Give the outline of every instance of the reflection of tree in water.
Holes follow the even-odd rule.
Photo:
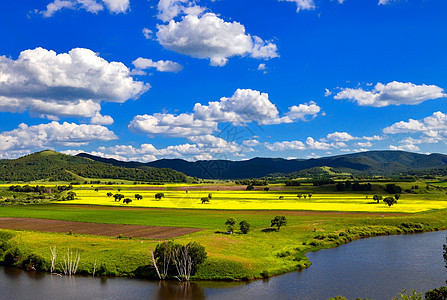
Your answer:
[[[192,283],[187,281],[178,282],[172,281],[159,281],[158,286],[155,292],[154,299],[164,300],[169,299],[182,299],[189,300],[187,299],[196,300],[206,299],[204,289],[197,285],[196,283]]]

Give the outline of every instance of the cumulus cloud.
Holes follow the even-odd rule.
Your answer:
[[[209,102],[207,105],[196,103],[193,109],[194,113],[184,113],[177,115],[166,113],[158,113],[151,115],[137,115],[130,123],[129,128],[133,131],[152,135],[159,134],[170,136],[179,136],[184,137],[206,135],[218,130],[218,123],[231,123],[236,126],[243,125],[253,122],[259,125],[266,125],[286,123],[290,123],[298,120],[302,120],[309,115],[314,116],[320,109],[315,103],[305,104],[291,107],[288,113],[284,116],[280,116],[278,109],[270,100],[268,94],[249,89],[239,89],[230,97],[223,97],[218,101]]]
[[[432,141],[443,140],[447,138],[447,115],[439,111],[432,114],[433,115],[420,120],[409,119],[407,122],[403,121],[398,122],[390,126],[383,129],[383,133],[392,134],[406,133],[415,134],[419,133],[426,138],[428,138]]]
[[[139,133],[143,133],[151,135],[163,135],[177,137],[185,137],[209,134],[217,130],[217,123],[212,121],[206,121],[195,119],[193,114],[181,114],[176,116],[172,114],[167,114],[158,113],[151,115],[139,115],[135,116],[128,126],[131,131]]]
[[[315,117],[319,113],[321,109],[315,102],[312,101],[308,104],[301,104],[297,106],[295,106],[289,107],[289,111],[286,115],[292,120],[305,120],[307,116]]]
[[[142,32],[145,38],[148,39],[152,39],[152,37],[153,31],[147,28],[143,28]]]
[[[228,58],[235,56],[248,56],[261,59],[269,59],[278,57],[277,49],[276,45],[271,42],[262,40],[261,38],[246,33],[243,25],[237,22],[226,22],[213,13],[207,13],[201,16],[197,15],[186,15],[178,22],[171,20],[167,25],[157,25],[157,39],[164,48],[183,54],[202,59],[209,59],[212,66],[223,66],[228,62]]]
[[[85,117],[94,117],[101,110],[100,101],[124,103],[127,99],[135,99],[148,90],[150,85],[134,80],[131,76],[131,72],[125,65],[119,62],[108,62],[89,49],[77,48],[65,53],[57,54],[53,51],[40,48],[22,51],[16,61],[0,55],[0,111],[21,112],[28,110],[33,113],[44,115],[51,119],[68,116]]]
[[[260,64],[259,65],[257,69],[258,70],[262,71],[267,69],[266,64],[262,63]]]
[[[188,139],[193,143],[188,143],[177,145],[173,145],[163,148],[157,148],[151,144],[143,144],[138,147],[135,147],[131,145],[118,145],[111,147],[99,147],[98,151],[94,151],[94,155],[98,155],[104,157],[116,158],[119,157],[124,160],[145,161],[154,160],[158,158],[182,158],[190,160],[196,160],[211,159],[215,158],[215,155],[224,154],[232,154],[237,156],[244,152],[249,152],[254,150],[245,146],[240,145],[235,142],[228,142],[221,138],[210,135],[205,135],[198,137],[192,137]]]
[[[281,1],[292,2],[296,3],[297,7],[297,12],[299,12],[301,10],[313,10],[315,9],[315,5],[314,0],[278,0]],[[341,4],[343,2],[342,0]],[[382,1],[384,0],[380,0]],[[339,1],[340,3],[340,0]]]
[[[405,144],[403,145],[398,146],[392,145],[390,145],[389,148],[391,150],[410,151],[418,151],[420,150],[419,147],[413,144]]]
[[[378,5],[387,5],[397,0],[379,0]]]
[[[341,100],[351,100],[357,102],[358,105],[363,106],[383,107],[391,105],[416,105],[428,100],[436,99],[446,97],[447,95],[442,88],[434,85],[418,85],[411,83],[403,83],[394,81],[385,85],[381,83],[377,83],[371,91],[366,91],[361,88],[356,89],[348,88],[343,89],[333,97],[334,99]]]
[[[168,22],[176,17],[182,13],[194,15],[198,15],[204,12],[207,9],[196,5],[195,1],[187,0],[160,0],[157,7],[158,9],[158,13],[157,18],[165,22]]]
[[[157,71],[162,72],[172,72],[176,73],[182,70],[183,66],[175,62],[167,60],[167,61],[160,60],[158,61],[154,61],[150,59],[144,58],[139,57],[134,61],[132,63],[138,71],[139,70],[143,70],[151,68],[156,68]]]
[[[104,116],[102,115],[98,112],[96,115],[91,118],[90,122],[91,124],[102,125],[110,125],[114,123],[114,121],[112,117],[108,115]]]
[[[103,0],[98,2],[97,0],[55,0],[48,4],[45,10],[38,12],[45,17],[51,17],[57,12],[63,9],[80,10],[84,10],[91,13],[97,13],[104,10],[104,6],[112,13],[125,13],[129,8],[129,0]]]
[[[265,143],[265,146],[268,150],[273,151],[279,151],[298,150],[305,150],[306,146],[303,142],[299,141],[285,141],[281,142],[274,142],[273,144],[269,143]]]
[[[74,145],[84,145],[93,141],[107,141],[117,139],[115,134],[104,126],[96,125],[79,124],[65,122],[61,124],[54,121],[52,123],[29,126],[23,123],[19,125],[17,129],[0,133],[0,151],[5,151],[30,150],[41,149],[46,147]]]
[[[328,134],[326,137],[327,140],[338,141],[350,141],[358,138],[354,137],[348,133],[346,132],[333,132],[335,133]]]

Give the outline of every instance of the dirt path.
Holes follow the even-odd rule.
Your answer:
[[[157,239],[168,239],[200,231],[203,229],[191,228],[134,225],[105,224],[54,220],[26,218],[0,218],[0,229],[26,230],[65,233],[71,232],[80,234],[97,235],[115,237],[119,236],[120,234],[126,237]]]

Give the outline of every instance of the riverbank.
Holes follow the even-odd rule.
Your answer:
[[[308,267],[310,263],[305,254],[311,252],[334,247],[361,238],[382,235],[397,234],[441,230],[447,228],[447,215],[445,210],[414,214],[373,216],[359,213],[337,214],[287,215],[288,225],[277,232],[270,230],[268,225],[277,212],[265,211],[254,212],[226,211],[213,211],[151,210],[121,210],[119,222],[125,224],[155,225],[170,216],[169,222],[171,226],[200,227],[205,230],[173,239],[178,243],[184,244],[195,241],[205,246],[209,258],[199,269],[193,280],[249,280],[278,275]],[[51,267],[51,259],[50,246],[58,249],[56,271],[61,273],[61,264],[68,249],[79,252],[81,258],[78,273],[112,276],[124,276],[157,279],[155,272],[151,265],[150,252],[161,241],[135,238],[91,236],[73,233],[52,233],[21,231],[2,231],[2,256],[3,264],[24,268],[48,271]],[[252,230],[247,234],[236,233],[232,235],[223,234],[227,217],[234,217],[239,220],[247,220],[252,226]],[[93,212],[86,207],[71,207],[71,214],[66,214],[53,207],[47,207],[52,213],[52,219],[66,219],[68,215],[73,220],[77,214],[84,216]],[[29,208],[25,211],[34,216],[46,212],[43,207]],[[95,208],[95,214],[104,214],[106,210]],[[17,213],[23,217],[23,211],[18,208]],[[14,210],[10,209],[8,215],[14,214]]]

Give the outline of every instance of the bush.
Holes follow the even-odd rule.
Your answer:
[[[438,289],[436,288],[432,290],[427,291],[425,294],[425,299],[428,300],[443,300],[447,299],[447,286],[443,286]]]
[[[240,227],[240,231],[244,234],[247,234],[250,230],[250,224],[245,220],[244,220],[239,223]]]

